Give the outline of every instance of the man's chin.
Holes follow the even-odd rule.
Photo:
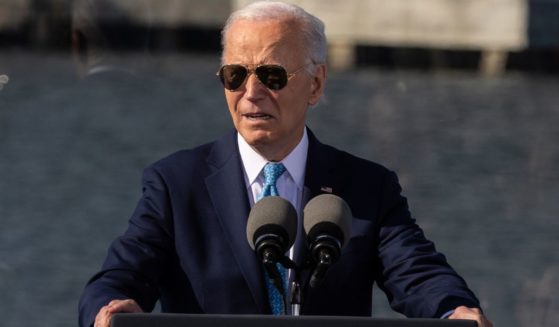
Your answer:
[[[248,137],[245,137],[245,140],[251,147],[256,148],[264,147],[272,143],[269,137],[261,136],[256,136],[252,135]]]
[[[265,129],[252,129],[248,130],[245,130],[240,132],[240,133],[248,144],[252,146],[254,145],[261,144],[265,144],[269,142],[271,142],[273,133],[272,131]]]
[[[273,135],[271,132],[263,131],[252,131],[248,133],[245,132],[241,134],[244,139],[250,146],[256,150],[263,149],[273,145],[274,141]]]

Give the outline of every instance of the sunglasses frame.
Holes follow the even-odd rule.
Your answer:
[[[235,91],[242,87],[246,82],[252,73],[256,76],[258,81],[268,89],[272,91],[279,91],[287,86],[288,81],[307,66],[313,63],[307,63],[300,67],[290,73],[288,73],[286,68],[278,64],[263,64],[255,65],[233,64],[228,64],[221,66],[216,74],[220,79],[225,88],[230,91]],[[256,70],[263,67],[271,68],[277,68],[281,69],[285,73],[286,79],[286,83],[281,87],[277,89],[271,88],[262,81],[257,73],[256,74]],[[243,67],[246,71],[246,76],[238,87],[230,89],[225,86],[225,82],[224,78],[222,74],[224,69],[227,67],[234,67]]]

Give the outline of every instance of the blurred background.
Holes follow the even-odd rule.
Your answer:
[[[559,0],[300,0],[293,1],[325,21],[329,40],[329,75],[324,102],[309,111],[309,124],[320,140],[396,170],[416,220],[478,295],[487,314],[497,326],[555,326],[559,317]],[[77,326],[77,302],[87,280],[99,269],[110,241],[123,232],[141,191],[140,179],[143,167],[167,154],[213,140],[232,128],[220,84],[215,75],[219,66],[220,30],[229,12],[251,1],[231,0],[0,0],[0,295],[1,326]],[[375,290],[373,311],[375,317],[399,317],[388,308],[383,292]]]

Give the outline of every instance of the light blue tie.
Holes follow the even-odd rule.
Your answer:
[[[283,164],[279,163],[267,163],[264,168],[264,177],[265,179],[262,191],[258,198],[259,199],[268,196],[278,196],[279,194],[276,185],[277,179],[284,173],[286,169]]]
[[[282,163],[268,163],[264,168],[264,177],[265,179],[262,191],[258,198],[259,199],[268,196],[278,196],[279,194],[276,185],[277,180],[286,170]],[[272,283],[267,273],[266,274],[266,284],[268,292],[268,296],[273,315],[280,315],[284,314],[284,306],[283,297],[277,288]],[[282,281],[286,282],[286,272],[284,267],[278,263],[277,266],[282,277]]]

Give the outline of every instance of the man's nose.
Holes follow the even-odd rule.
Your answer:
[[[246,88],[245,95],[248,97],[256,97],[260,95],[265,91],[265,87],[260,81],[257,76],[253,73],[248,76],[245,85],[245,90]]]

